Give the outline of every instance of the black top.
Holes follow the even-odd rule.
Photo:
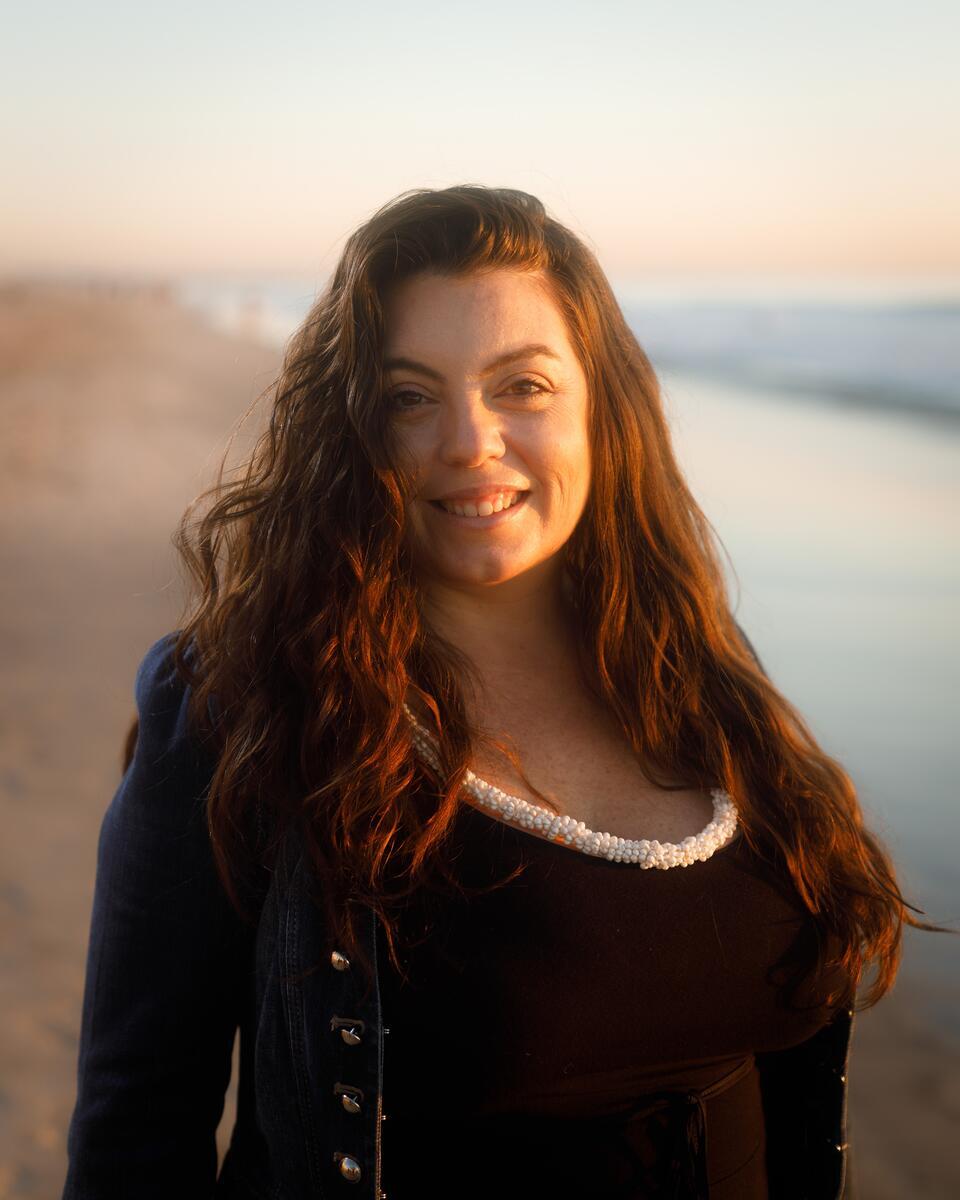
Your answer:
[[[467,900],[425,889],[404,910],[400,924],[410,982],[403,985],[384,954],[381,981],[384,1023],[389,1029],[384,1052],[383,1188],[389,1200],[478,1197],[590,1196],[591,1200],[708,1194],[712,1200],[758,1200],[767,1197],[763,1109],[753,1052],[798,1045],[829,1020],[833,1011],[809,1003],[821,994],[811,978],[791,1003],[770,974],[776,963],[793,958],[813,934],[813,926],[795,894],[751,854],[741,835],[706,861],[662,871],[596,858],[517,828],[465,803],[454,828],[458,876],[471,886],[490,884],[523,862],[525,871],[503,887]]]

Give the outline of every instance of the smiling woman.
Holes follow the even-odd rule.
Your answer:
[[[406,512],[413,551],[422,580],[435,586],[504,585],[521,576],[549,590],[561,586],[561,553],[585,509],[590,477],[588,385],[544,273],[502,269],[457,278],[425,273],[394,288],[386,307],[385,371],[395,436],[411,476],[413,495]]]
[[[125,775],[103,821],[66,1197],[338,1197],[384,1200],[541,1196],[836,1199],[847,1193],[845,1099],[853,1000],[867,967],[876,969],[862,1003],[876,1003],[896,976],[902,923],[914,924],[885,851],[864,824],[852,783],[763,671],[731,611],[716,544],[673,455],[656,379],[591,252],[528,194],[469,186],[402,195],[351,236],[331,283],[288,348],[268,427],[244,471],[210,491],[205,512],[185,514],[178,543],[198,587],[180,629],[152,646],[141,665]],[[240,1027],[238,1122],[218,1176],[214,1138]]]

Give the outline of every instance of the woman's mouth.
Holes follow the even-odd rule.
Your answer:
[[[493,524],[498,518],[502,520],[508,514],[521,507],[529,493],[528,491],[508,491],[504,490],[476,503],[463,501],[432,500],[428,502],[437,510],[451,517],[483,525]]]

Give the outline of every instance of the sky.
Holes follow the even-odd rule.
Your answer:
[[[409,188],[476,182],[531,190],[593,246],[608,272],[618,277],[763,273],[869,276],[956,276],[960,270],[960,71],[960,6],[952,0],[888,3],[883,0],[744,0],[513,2],[297,3],[87,1],[82,4],[36,0],[7,14],[0,54],[0,142],[3,152],[0,276],[36,273],[175,274],[184,272],[322,274],[330,270],[346,235],[389,198]]]

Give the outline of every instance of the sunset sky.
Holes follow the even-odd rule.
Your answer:
[[[615,275],[752,272],[955,275],[960,273],[960,157],[958,150],[960,4],[943,2],[715,0],[552,2],[274,3],[57,3],[38,1],[7,16],[0,55],[4,176],[0,272],[178,273],[183,271],[317,273],[328,271],[346,233],[389,197],[407,188],[470,181],[529,189],[589,240]]]

